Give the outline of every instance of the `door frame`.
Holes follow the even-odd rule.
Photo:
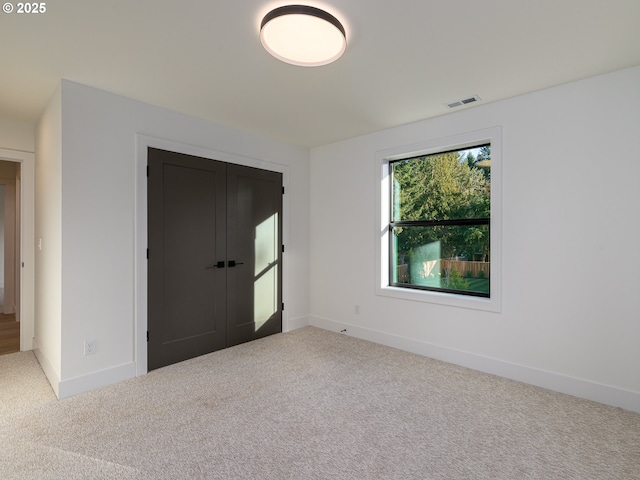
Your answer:
[[[0,160],[12,162],[21,163],[20,198],[20,265],[23,265],[20,274],[20,297],[19,301],[20,321],[20,351],[32,350],[34,346],[35,302],[35,280],[35,153],[0,148]]]
[[[194,156],[281,173],[284,189],[288,190],[289,180],[289,170],[288,166],[247,157],[140,134],[136,134],[135,202],[134,239],[135,247],[134,258],[134,360],[136,367],[136,376],[144,375],[148,372],[146,335],[147,329],[147,294],[148,290],[147,269],[147,166],[148,147],[151,147]],[[282,241],[285,246],[288,242],[289,234],[288,220],[289,216],[289,207],[288,196],[284,194],[282,219],[283,237]],[[283,252],[282,302],[286,303],[288,298],[289,272],[288,263]],[[282,332],[289,331],[287,312],[282,311]]]

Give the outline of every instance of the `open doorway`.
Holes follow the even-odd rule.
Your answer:
[[[6,334],[11,336],[12,350],[16,349],[14,331],[19,335],[17,352],[35,349],[34,299],[35,247],[34,235],[35,217],[35,158],[34,153],[0,148],[0,184],[4,190],[2,197],[4,205],[2,209],[4,234],[2,237],[5,245],[0,251],[4,299],[0,308],[0,353],[2,353],[2,330],[14,330]],[[9,255],[5,257],[5,250],[9,250]],[[12,319],[8,315],[16,315]],[[8,224],[14,228],[7,228]]]
[[[20,232],[20,193],[21,164],[17,162],[5,161],[0,161],[0,354],[14,353],[20,351],[20,247],[21,243]]]

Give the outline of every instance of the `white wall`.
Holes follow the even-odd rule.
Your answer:
[[[311,150],[310,320],[313,324],[398,347],[576,395],[640,411],[640,259],[636,248],[640,234],[640,162],[637,157],[640,145],[640,67],[637,67],[470,109]],[[377,174],[376,152],[495,126],[502,126],[503,285],[501,314],[383,297],[374,295],[376,221],[374,200]]]
[[[59,397],[64,397],[133,376],[136,371],[135,331],[136,283],[134,268],[137,226],[135,212],[137,194],[136,173],[136,138],[138,134],[284,166],[288,169],[289,182],[286,201],[289,205],[289,232],[285,260],[291,282],[285,285],[286,310],[289,326],[307,323],[308,284],[308,150],[272,141],[264,137],[173,112],[64,80],[61,85],[62,97],[62,137],[61,215],[62,237],[61,252],[61,344]],[[97,354],[84,357],[83,344],[85,339],[97,339]],[[44,304],[40,308],[43,321],[54,327],[59,320],[41,312]],[[43,289],[53,288],[56,278],[49,277],[41,281]],[[60,190],[44,192],[55,200]]]
[[[16,150],[26,152],[34,152],[34,143],[35,133],[34,126],[28,123],[18,122],[0,117],[0,148]]]
[[[56,393],[61,376],[61,350],[62,328],[61,295],[62,263],[62,113],[62,99],[61,88],[57,90],[40,119],[36,128],[35,211],[35,240],[42,246],[36,248],[35,267],[34,350]]]

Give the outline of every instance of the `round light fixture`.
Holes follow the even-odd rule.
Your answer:
[[[301,5],[289,5],[277,8],[268,13],[262,20],[260,31],[260,38],[263,46],[273,56],[287,63],[299,66],[319,66],[328,64],[340,58],[346,49],[346,35],[345,30],[340,21],[326,11],[314,7]]]

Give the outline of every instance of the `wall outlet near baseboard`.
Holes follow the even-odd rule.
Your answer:
[[[84,355],[92,355],[96,353],[97,349],[97,340],[93,339],[94,340],[85,340],[84,345]]]

